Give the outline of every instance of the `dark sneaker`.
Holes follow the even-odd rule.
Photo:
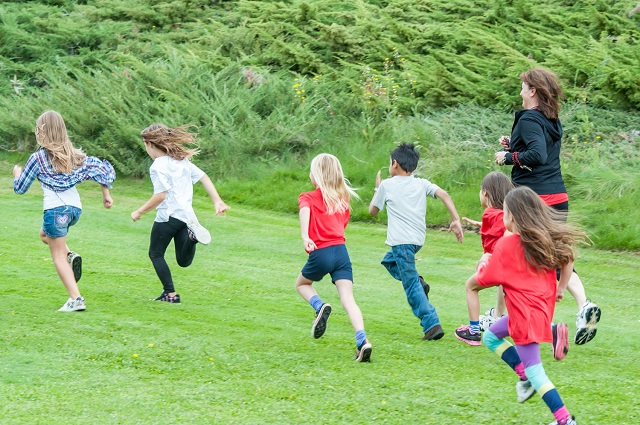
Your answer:
[[[422,276],[419,276],[419,280],[422,287],[424,291],[427,298],[427,299],[429,298],[430,286],[426,282]]]
[[[181,302],[179,293],[174,296],[171,296],[167,293],[163,291],[163,292],[159,297],[155,298],[155,301],[164,301],[164,302],[180,304]]]
[[[71,251],[67,253],[67,259],[73,271],[74,276],[76,283],[79,281],[82,275],[82,259],[80,255],[75,252]]]
[[[424,340],[437,340],[441,339],[444,335],[444,332],[441,326],[442,325],[436,325],[433,327],[425,333],[423,338],[421,339]]]
[[[587,300],[577,314],[576,327],[575,344],[580,345],[587,343],[595,337],[597,332],[597,324],[600,320],[601,314],[600,308],[595,304]]]
[[[372,344],[367,340],[362,346],[356,349],[355,358],[356,361],[361,362],[370,362],[370,358],[372,350]]]
[[[204,245],[208,245],[211,241],[211,236],[209,231],[199,223],[197,219],[193,219],[186,222],[189,234],[190,239]]]
[[[552,324],[552,330],[553,340],[552,345],[553,351],[553,355],[556,360],[561,360],[565,357],[569,350],[568,333],[568,326],[564,323],[556,324]]]
[[[321,308],[316,314],[316,318],[313,323],[312,328],[312,336],[316,339],[320,338],[324,334],[326,330],[327,322],[332,310],[331,304],[324,303]]]
[[[481,346],[481,333],[471,333],[469,325],[466,326],[461,326],[455,330],[455,334],[456,338],[465,343],[469,345],[476,346]]]

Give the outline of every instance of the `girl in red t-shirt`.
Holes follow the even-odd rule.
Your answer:
[[[575,243],[584,239],[585,235],[559,220],[555,211],[547,206],[533,190],[527,187],[518,187],[507,194],[504,201],[504,225],[511,234],[500,239],[495,246],[493,254],[485,253],[478,263],[476,279],[478,285],[487,287],[502,285],[509,314],[500,319],[485,331],[483,341],[488,348],[500,356],[521,377],[516,386],[518,402],[524,402],[537,391],[552,412],[556,420],[552,425],[576,425],[575,420],[564,405],[554,385],[547,377],[541,362],[539,344],[543,342],[552,342],[551,322],[554,312],[555,302],[561,302],[573,269]],[[560,282],[556,285],[556,268],[561,269]],[[508,335],[513,339],[515,347],[505,339]]]
[[[355,361],[366,362],[370,360],[372,346],[366,337],[362,314],[354,299],[352,265],[345,244],[344,232],[350,217],[349,197],[358,195],[351,189],[344,177],[340,162],[335,156],[324,153],[317,156],[312,160],[310,170],[310,179],[316,189],[310,192],[302,193],[298,199],[301,232],[304,248],[309,257],[296,282],[296,290],[316,310],[316,317],[312,326],[312,336],[319,339],[325,332],[328,318],[332,310],[331,305],[322,301],[313,287],[313,283],[321,280],[326,274],[330,274],[332,281],[337,289],[342,303],[356,332],[356,348]]]
[[[479,227],[484,253],[492,253],[496,243],[505,233],[505,227],[503,221],[503,202],[506,195],[513,187],[509,177],[500,172],[494,171],[486,175],[482,181],[479,196],[481,205],[485,209],[480,222],[463,217],[462,220]],[[476,284],[476,273],[466,281],[466,294],[469,319],[469,325],[462,326],[456,329],[455,334],[456,338],[470,345],[481,346],[480,321],[480,305],[478,292],[481,288]],[[499,286],[497,293],[497,313],[500,317],[505,310],[502,290]]]

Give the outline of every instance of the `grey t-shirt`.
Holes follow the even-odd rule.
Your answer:
[[[386,204],[388,219],[388,227],[386,244],[390,246],[405,244],[424,245],[426,233],[426,197],[430,196],[435,198],[435,194],[439,187],[428,180],[411,176],[394,176],[381,182],[377,192],[371,203],[381,211]]]

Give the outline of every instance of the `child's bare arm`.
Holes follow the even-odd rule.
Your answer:
[[[372,204],[373,200],[373,197],[372,199],[369,208],[369,212],[371,216],[377,216],[380,210]],[[375,189],[377,192],[377,190],[381,183],[381,171],[377,171],[376,178]],[[374,193],[374,197],[375,199],[375,195]]]
[[[225,215],[225,212],[231,208],[225,203],[223,201],[219,195],[213,183],[208,175],[204,174],[202,178],[199,180],[207,192],[211,199],[214,204],[216,211],[216,215]]]
[[[142,215],[154,209],[163,202],[166,196],[166,192],[161,192],[156,194],[155,194],[142,206],[136,210],[131,213],[131,217],[134,222],[139,220]]]
[[[477,227],[481,227],[482,223],[481,221],[478,221],[470,219],[466,217],[462,217],[462,221],[464,221],[469,224],[473,225]]]
[[[449,212],[452,220],[449,227],[449,232],[453,231],[458,241],[462,243],[464,236],[463,231],[458,213],[452,200],[448,193],[442,189],[438,189],[435,193],[436,197],[441,200]]]
[[[573,262],[570,262],[562,267],[561,269],[559,282],[557,290],[556,302],[560,302],[563,299],[564,293],[566,290],[570,279],[573,272]]]
[[[104,207],[108,209],[112,207],[113,203],[113,199],[111,198],[109,188],[101,184],[101,188],[103,197],[103,203]]]
[[[305,251],[310,252],[316,249],[317,247],[313,240],[309,236],[310,209],[309,207],[304,207],[300,209],[299,215],[301,234]]]

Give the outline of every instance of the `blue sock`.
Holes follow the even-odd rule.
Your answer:
[[[366,341],[366,334],[364,330],[360,330],[356,332],[356,343],[357,347],[361,347]]]
[[[470,332],[475,334],[480,333],[480,326],[479,321],[470,321]]]
[[[323,302],[318,295],[313,295],[309,301],[309,303],[315,310],[317,312],[319,311],[324,303]]]

